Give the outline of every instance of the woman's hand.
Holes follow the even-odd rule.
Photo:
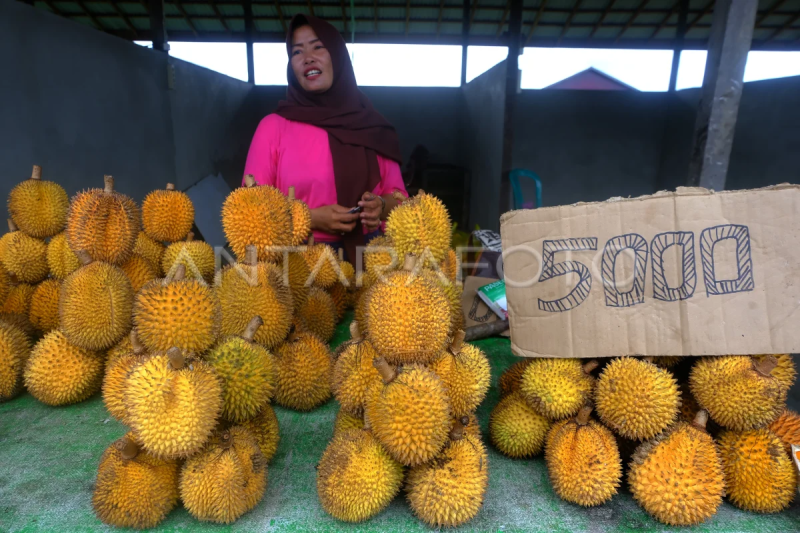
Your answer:
[[[349,213],[350,209],[341,206],[336,204],[332,204],[311,210],[311,229],[333,234],[342,234],[347,233],[353,230],[358,219],[359,215]]]
[[[384,208],[385,201],[380,197],[369,192],[365,192],[362,196],[361,201],[357,204],[363,208],[363,210],[360,214],[362,224],[371,232],[377,230],[380,226]]]

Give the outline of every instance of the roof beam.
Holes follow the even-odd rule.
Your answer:
[[[309,14],[312,16],[315,16],[314,11],[312,0],[307,0],[307,6],[309,10]]]
[[[569,29],[575,14],[580,7],[582,0],[576,0],[563,28],[557,42],[561,41],[566,33]]]
[[[469,22],[471,28],[472,24],[473,26],[475,16],[477,9],[479,0],[474,0],[472,6]]]
[[[110,4],[114,10],[125,23],[132,32],[136,35],[136,28],[132,24],[130,20],[124,12],[120,9],[115,0],[110,0]],[[47,3],[50,4],[49,0]]]
[[[787,1],[785,0],[778,0],[772,4],[769,9],[756,19],[755,26],[758,27],[766,18],[770,16]]]
[[[198,33],[188,14],[179,0],[174,0],[175,5],[189,26],[193,34],[197,35]]]
[[[348,29],[347,24],[347,22],[345,0],[340,0],[343,28],[344,33],[346,34]]]
[[[284,18],[279,0],[275,0],[274,2],[277,13],[282,27],[284,32],[288,31],[287,30],[287,26],[285,21]]]
[[[658,24],[655,30],[648,40],[653,38],[666,26],[668,21],[677,10],[682,0],[676,0],[671,9],[667,14],[663,20]]]
[[[780,27],[775,30],[771,35],[766,38],[764,42],[770,41],[776,37],[781,33],[792,26],[800,17],[800,12],[799,12],[791,18],[784,24]]]
[[[77,3],[95,26],[99,29],[104,29],[104,27],[98,20],[91,11],[88,10],[88,9],[82,0],[77,0]]]
[[[511,8],[511,0],[507,0],[505,9],[503,13],[497,29],[496,36],[498,39],[502,33],[502,30],[505,25],[508,16]]]
[[[410,11],[410,0],[407,0],[406,3],[405,14],[406,12],[405,19],[405,34],[407,37],[409,33]]]
[[[374,32],[377,34],[379,30],[378,29],[379,25],[378,24],[379,19],[378,2],[377,0],[373,0],[374,6]]]
[[[212,0],[210,0],[210,4],[216,16],[218,17],[226,31],[230,32],[231,30],[225,19],[221,14],[219,10],[216,2]]]
[[[438,39],[440,33],[443,15],[443,11],[445,0],[440,0],[440,3],[438,17],[436,33]]]
[[[617,43],[624,34],[633,24],[635,20],[641,13],[648,0],[642,0],[635,12],[631,16],[621,31],[615,39]]]
[[[715,0],[711,0],[700,13],[688,26],[686,30],[687,35],[691,29],[695,27],[700,20],[710,12],[711,12],[715,4]]]
[[[538,10],[529,30],[524,43],[523,47],[528,45],[529,41],[530,41],[535,30],[538,26],[543,12],[547,4],[547,0],[541,0]]]
[[[611,0],[603,11],[600,18],[597,23],[592,30],[588,38],[593,38],[596,32],[602,25],[606,17],[613,7],[616,1],[617,0]],[[670,13],[667,18],[672,14]]]

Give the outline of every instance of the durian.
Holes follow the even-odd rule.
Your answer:
[[[689,380],[691,392],[702,407],[707,410],[714,421],[728,429],[743,431],[763,427],[775,420],[784,409],[789,383],[772,375],[778,366],[779,358],[788,356],[769,356],[760,360],[746,356],[705,357],[696,362],[692,369]]]
[[[255,439],[248,430],[241,427],[234,427],[215,435],[201,452],[187,460],[180,474],[180,494],[184,505],[191,515],[199,520],[227,524],[231,523],[256,506],[263,496],[267,483],[267,463]]]
[[[325,343],[329,342],[333,335],[336,325],[336,306],[331,296],[325,291],[316,287],[311,287],[306,302],[295,310],[295,316],[294,325],[298,331],[312,333]]]
[[[228,241],[234,253],[240,260],[245,257],[246,246],[253,244],[257,247],[259,261],[279,261],[282,254],[280,248],[291,246],[292,236],[292,227],[291,210],[287,198],[277,189],[268,185],[256,186],[253,177],[249,175],[245,177],[246,186],[235,190],[226,198],[222,210],[222,226]]]
[[[0,320],[0,402],[12,399],[21,391],[24,370],[31,348],[30,339],[22,330],[12,324],[7,323]]]
[[[186,360],[178,348],[172,348],[166,353],[152,354],[129,373],[124,393],[124,402],[127,408],[127,419],[138,440],[147,451],[159,457],[172,458],[184,458],[198,452],[212,433],[222,408],[222,390],[220,381],[207,363],[194,359]]]
[[[250,431],[255,438],[262,453],[268,463],[272,460],[277,450],[280,441],[279,426],[274,410],[270,404],[265,404],[259,414],[247,421],[240,424],[240,426]]]
[[[12,287],[8,295],[0,308],[0,313],[4,315],[23,315],[26,319],[29,315],[31,302],[36,286],[24,283],[20,283]]]
[[[455,250],[449,248],[441,267],[443,273],[447,276],[450,281],[454,282],[460,279],[461,262]]]
[[[450,433],[450,442],[431,462],[413,467],[408,474],[406,491],[411,510],[430,527],[454,527],[465,523],[475,517],[481,508],[488,483],[488,457],[484,446],[480,439],[466,433],[458,423]]]
[[[70,248],[77,251],[82,250],[87,252],[93,260],[107,262],[113,264],[123,264],[133,252],[141,225],[141,215],[138,206],[129,197],[114,191],[114,179],[110,176],[104,176],[105,188],[87,190],[75,196],[70,205],[67,226],[67,235]]]
[[[340,408],[337,413],[334,423],[334,437],[339,433],[351,429],[365,429],[365,422],[363,416],[356,416]]]
[[[387,278],[385,283],[378,283],[371,288],[366,303],[366,327],[368,338],[377,351],[392,364],[417,363],[429,363],[445,349],[451,324],[449,304],[441,288],[425,277],[414,272],[414,256],[407,256],[403,271],[393,272]]]
[[[223,402],[222,415],[224,419],[236,423],[243,422],[256,416],[271,399],[275,391],[276,379],[276,370],[273,356],[263,347],[253,342],[254,336],[263,323],[261,316],[254,316],[242,336],[233,336],[226,339],[208,353],[205,358],[223,382]]]
[[[179,265],[173,278],[157,279],[145,285],[135,297],[133,319],[140,338],[147,348],[153,351],[165,351],[172,347],[176,347],[183,351],[198,354],[204,352],[213,345],[219,333],[220,304],[213,290],[203,282],[184,278],[185,269],[183,265]]]
[[[114,346],[106,351],[106,356],[107,364],[112,363],[117,358],[121,356],[126,355],[134,351],[134,348],[131,341],[131,334],[125,337]],[[132,328],[131,332],[132,334],[136,331]]]
[[[305,303],[308,295],[310,282],[310,271],[306,262],[303,256],[300,252],[291,252],[284,255],[282,261],[279,265],[281,268],[282,278],[284,285],[288,285],[291,292],[294,308],[298,308]]]
[[[603,370],[597,381],[595,399],[597,412],[602,422],[621,436],[632,439],[645,440],[653,438],[676,421],[681,403],[677,382],[669,371],[659,367],[650,362],[633,358],[620,358],[611,361]]]
[[[5,270],[0,263],[0,306],[2,306],[9,295],[12,289],[13,285],[11,279],[12,278]]]
[[[652,362],[657,365],[664,368],[672,368],[685,359],[685,356],[654,356]]]
[[[513,392],[520,390],[522,377],[527,367],[531,360],[525,359],[515,363],[503,372],[499,379],[498,385],[501,396],[505,396]]]
[[[278,375],[275,400],[280,406],[299,411],[309,411],[325,403],[331,397],[331,390],[330,381],[332,369],[332,358],[328,347],[313,334],[303,333],[298,334],[292,333],[287,341],[277,347],[275,351]]]
[[[146,196],[142,204],[142,229],[151,238],[156,241],[176,242],[185,239],[192,227],[195,213],[193,203],[186,193],[175,190],[175,184],[168,183],[165,190],[159,190],[153,191]]]
[[[345,287],[342,283],[338,282],[332,286],[328,292],[334,305],[335,315],[335,321],[338,322],[343,318],[346,311],[350,306],[351,302],[351,294],[347,287]]]
[[[32,325],[39,331],[43,333],[47,333],[59,326],[59,300],[60,296],[61,282],[55,279],[47,279],[36,286],[32,296],[29,312],[29,319]]]
[[[776,355],[762,355],[754,356],[755,361],[760,364],[769,359],[771,364],[772,357],[776,362],[776,366],[769,374],[778,380],[788,390],[794,385],[797,373],[793,361],[792,355],[788,354],[778,354]]]
[[[144,529],[152,528],[159,524],[176,505],[178,501],[178,492],[179,466],[177,461],[158,459],[140,448],[132,434],[128,433],[107,448],[100,460],[92,501],[95,513],[102,522],[113,527]]]
[[[104,262],[90,262],[91,258],[84,252],[77,253],[85,265],[71,275],[62,283],[59,305],[59,313],[61,328],[64,334],[71,343],[88,350],[101,351],[111,347],[130,331],[134,292],[129,279],[119,268]]]
[[[292,233],[291,244],[294,246],[299,246],[306,240],[311,232],[311,214],[308,205],[304,202],[295,198],[295,187],[289,187],[288,194],[288,199],[290,207],[292,226]]]
[[[46,278],[49,272],[49,267],[47,263],[47,245],[43,240],[32,237],[23,232],[18,230],[14,222],[9,218],[9,233],[3,239],[3,251],[0,257],[1,266],[10,274],[14,275],[20,282],[34,284],[39,282]]]
[[[733,431],[724,431],[719,440],[719,449],[725,476],[725,482],[729,499],[735,506],[748,511],[764,513],[775,513],[786,509],[793,500],[797,490],[797,472],[790,456],[785,453],[784,444],[779,437],[767,429],[756,429],[741,432]]]
[[[11,190],[8,199],[8,211],[17,226],[26,234],[39,239],[52,237],[64,229],[66,222],[69,199],[64,189],[55,182],[41,180],[41,167],[34,165],[31,178],[20,183]]]
[[[368,286],[380,281],[385,281],[385,277],[391,272],[397,269],[398,266],[402,266],[402,257],[398,256],[397,252],[389,238],[384,235],[380,235],[371,240],[366,247],[364,253],[364,261],[366,284]]]
[[[341,269],[332,248],[326,244],[320,243],[315,243],[313,235],[309,238],[306,250],[303,255],[311,275],[311,278],[315,286],[326,289],[331,287],[340,279]]]
[[[575,418],[555,423],[547,436],[545,458],[551,483],[556,494],[566,501],[587,507],[600,505],[610,500],[617,492],[622,474],[620,455],[615,439],[611,431],[596,421],[590,419],[592,407],[583,407]]]
[[[166,248],[162,243],[155,241],[149,237],[144,232],[140,232],[137,236],[133,252],[143,257],[149,261],[153,267],[157,269],[157,275],[160,276],[164,274],[161,270],[162,259]]]
[[[31,352],[25,368],[24,377],[25,388],[40,402],[53,406],[67,405],[85,400],[100,390],[103,376],[104,366],[102,355],[71,344],[61,331],[55,330],[48,334],[35,345]]]
[[[194,241],[194,232],[189,232],[185,241],[175,242],[167,247],[162,257],[161,269],[167,276],[174,274],[179,264],[186,267],[186,279],[193,279],[202,280],[209,284],[213,282],[215,273],[215,256],[213,248],[207,243],[200,241]]]
[[[443,203],[439,199],[420,190],[418,195],[403,202],[390,212],[386,225],[386,232],[401,257],[410,253],[418,256],[425,260],[426,266],[431,263],[429,256],[439,265],[444,261],[451,244],[452,229],[449,215]]]
[[[113,359],[109,358],[107,362],[101,390],[104,403],[110,415],[117,420],[129,426],[127,408],[125,402],[125,391],[127,387],[127,379],[132,370],[146,359],[146,350],[139,340],[134,328],[129,336],[130,348],[124,353],[117,354]]]
[[[450,348],[444,352],[432,363],[430,368],[439,376],[446,388],[454,416],[463,416],[475,411],[485,397],[490,385],[490,367],[487,357],[480,349],[473,345],[464,343],[464,330],[459,330],[456,334]]]
[[[650,514],[662,523],[677,526],[695,525],[703,522],[715,514],[722,502],[726,487],[720,455],[712,438],[704,429],[708,417],[706,411],[700,410],[693,423],[679,422],[663,433],[639,446],[632,459],[628,476],[628,483],[635,500]]]
[[[130,257],[120,268],[128,278],[130,282],[134,293],[137,293],[145,285],[149,282],[157,278],[160,270],[153,266],[150,262],[142,256],[134,253]]]
[[[317,468],[317,493],[323,509],[336,519],[347,522],[361,522],[375,516],[388,506],[400,490],[403,478],[403,467],[388,454],[370,432],[360,429],[348,429],[336,434],[325,450]]]
[[[529,404],[539,413],[554,421],[574,416],[592,395],[595,380],[591,373],[598,365],[597,361],[592,360],[585,364],[579,359],[569,359],[543,358],[530,360],[522,376],[520,386],[520,392]]]
[[[446,390],[438,376],[423,366],[415,365],[404,366],[399,372],[391,367],[382,357],[373,361],[383,380],[369,389],[365,406],[365,419],[376,437],[386,448],[390,455],[406,466],[414,466],[428,462],[436,456],[446,444],[450,428],[451,414]]]
[[[362,416],[367,393],[369,386],[382,383],[380,375],[373,364],[374,358],[378,356],[371,344],[362,337],[357,322],[353,321],[350,327],[352,341],[345,344],[340,350],[333,369],[331,385],[334,396],[341,406],[342,410],[358,416]]]
[[[47,246],[46,257],[47,262],[50,273],[54,278],[63,279],[67,277],[81,266],[79,259],[74,252],[70,249],[67,239],[66,232],[62,232],[52,238]]]
[[[515,391],[508,394],[502,398],[490,415],[489,428],[490,437],[493,444],[502,454],[512,458],[528,458],[538,455],[544,448],[545,438],[551,426],[550,420],[537,412],[528,404],[519,392]]]
[[[776,420],[769,425],[769,430],[779,437],[783,443],[787,453],[792,456],[791,445],[794,444],[800,446],[800,415],[793,411],[786,409]]]

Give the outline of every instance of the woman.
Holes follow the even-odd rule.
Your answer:
[[[316,241],[344,247],[349,260],[354,261],[356,248],[365,242],[364,234],[375,232],[397,204],[393,194],[397,190],[407,197],[400,169],[401,155],[396,131],[372,106],[368,99],[359,91],[345,42],[337,30],[325,21],[311,16],[298,15],[292,20],[287,37],[287,51],[289,55],[287,100],[281,102],[275,112],[262,120],[252,140],[245,168],[245,174],[252,174],[257,183],[275,186],[286,194],[290,186],[294,186],[296,197],[306,202],[311,210],[311,223]]]

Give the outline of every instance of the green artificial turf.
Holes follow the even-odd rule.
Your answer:
[[[109,416],[99,395],[79,404],[60,408],[47,407],[26,394],[0,405],[0,532],[65,531],[109,531],[92,513],[91,499],[97,464],[104,449],[127,430]],[[497,378],[515,361],[506,339],[489,339],[475,343],[487,352],[492,366],[493,385],[478,414],[489,452],[490,483],[483,507],[474,520],[456,530],[473,531],[608,532],[613,531],[800,532],[800,505],[797,501],[786,511],[770,516],[741,511],[726,502],[712,519],[694,528],[670,528],[651,519],[624,489],[607,505],[587,509],[561,501],[551,489],[543,459],[513,460],[503,457],[489,445],[487,429],[489,414],[498,401]],[[372,531],[395,532],[424,531],[430,529],[414,517],[401,493],[385,512],[362,524],[345,524],[332,519],[321,508],[317,500],[315,467],[330,438],[337,405],[333,400],[311,413],[300,413],[276,407],[281,437],[279,448],[269,468],[268,486],[264,498],[257,507],[230,526],[200,523],[179,506],[156,530],[169,532],[198,531]],[[346,339],[348,319],[337,329],[334,346]]]

